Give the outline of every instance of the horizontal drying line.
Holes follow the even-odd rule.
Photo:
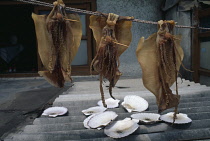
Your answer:
[[[72,12],[87,14],[92,15],[101,16],[101,13],[97,12],[90,11],[86,10],[79,9],[70,7],[66,7],[66,11],[74,11]],[[43,2],[35,0],[15,0],[17,1],[31,4],[36,5],[44,6],[48,7],[52,7],[55,5],[45,2]],[[195,29],[210,30],[210,28],[201,27],[197,26],[189,26],[179,25],[175,25],[175,27],[180,28],[186,28]],[[157,25],[159,23],[157,22],[149,21],[145,20],[135,19],[131,19],[131,21],[141,23],[149,24],[153,24]]]

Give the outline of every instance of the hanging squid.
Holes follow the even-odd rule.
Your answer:
[[[155,33],[148,37],[145,41],[143,36],[140,40],[136,52],[137,57],[139,62],[142,69],[143,76],[142,77],[144,86],[156,96],[156,101],[158,106],[159,112],[163,111],[170,108],[175,107],[175,114],[174,119],[177,112],[178,105],[180,100],[180,96],[178,94],[177,82],[177,78],[178,72],[184,56],[184,54],[180,44],[181,37],[172,34],[175,23],[174,21],[162,21],[162,20],[158,22],[158,27],[159,29],[157,33]],[[172,93],[170,88],[175,81],[176,83],[176,95]]]
[[[93,65],[94,70],[98,72],[100,77],[100,91],[102,100],[104,107],[106,107],[103,88],[102,85],[104,77],[105,78],[109,81],[109,92],[111,97],[115,99],[112,94],[112,87],[114,87],[117,82],[122,74],[119,70],[119,64],[120,66],[119,59],[120,55],[127,49],[130,44],[132,38],[131,31],[132,22],[130,21],[125,21],[134,18],[132,17],[119,17],[118,15],[111,13],[108,14],[110,15],[96,16],[91,16],[90,19],[90,28],[92,29],[94,37],[96,41],[96,47],[97,53],[93,60],[91,64],[91,70]]]
[[[42,76],[51,84],[57,87],[63,87],[66,80],[67,81],[71,81],[71,63],[77,52],[79,47],[82,35],[82,31],[80,19],[78,14],[66,14],[65,9],[65,5],[62,0],[58,0],[53,3],[55,5],[49,15],[37,15],[32,12],[32,17],[34,21],[38,45],[38,52],[40,56],[42,62],[46,70],[37,72]]]

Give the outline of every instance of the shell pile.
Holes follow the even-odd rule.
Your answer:
[[[51,107],[45,110],[44,111],[42,114],[43,115],[51,117],[56,117],[60,115],[63,115],[67,113],[68,109],[64,107]]]
[[[156,122],[159,121],[160,115],[159,114],[151,113],[136,113],[138,114],[133,114],[130,116],[134,119],[136,119],[140,122],[147,124],[151,124]]]
[[[176,116],[174,124],[184,124],[192,122],[192,120],[186,115],[188,114],[178,113],[180,114],[176,114]],[[166,122],[173,123],[174,112],[170,112],[164,115],[161,115],[160,119]]]
[[[106,105],[107,103],[107,108],[114,108],[119,107],[119,104],[120,100],[111,98],[109,98],[105,100]],[[96,103],[100,106],[103,106],[102,101],[101,99],[100,101],[97,102],[99,103]]]
[[[90,118],[90,119],[87,124],[90,128],[95,128],[93,129],[98,128],[108,125],[111,121],[112,121],[118,116],[115,112],[111,111],[107,111],[99,114],[97,114]]]
[[[168,113],[164,115],[160,116],[160,114],[152,113],[139,113],[133,114],[132,113],[131,118],[126,118],[123,120],[114,121],[117,117],[118,116],[115,112],[111,111],[105,111],[108,108],[112,108],[119,107],[119,104],[120,100],[115,100],[111,98],[109,98],[105,100],[105,101],[107,105],[107,108],[103,107],[102,101],[97,101],[99,106],[93,107],[87,109],[82,111],[85,115],[90,115],[90,116],[86,118],[83,122],[85,128],[92,129],[102,129],[104,126],[104,133],[108,136],[114,138],[122,138],[127,136],[131,134],[136,131],[139,127],[139,123],[148,124],[152,124],[157,122],[161,120],[168,122],[173,123],[173,119],[174,113],[172,112]],[[140,112],[145,111],[148,107],[149,106],[148,102],[144,99],[138,96],[134,95],[129,95],[124,97],[124,101],[122,102],[122,106],[129,112],[135,111]],[[192,122],[192,120],[185,114],[179,113],[181,114],[177,114],[177,117],[175,121],[175,124],[182,124]]]
[[[124,97],[124,102],[123,100],[122,105],[128,112],[137,111],[135,112],[140,112],[145,111],[148,107],[148,102],[146,100],[141,97],[134,95],[129,95]]]
[[[105,127],[104,133],[108,136],[114,138],[121,138],[127,136],[131,134],[138,129],[139,125],[138,126],[137,122],[134,121],[130,118],[124,118],[126,119],[114,122],[111,124]]]
[[[97,106],[95,107],[91,107],[87,109],[81,111],[86,115],[90,115],[104,112],[107,108],[101,106]]]

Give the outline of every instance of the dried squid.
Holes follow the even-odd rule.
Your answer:
[[[173,35],[173,29],[175,25],[175,21],[162,21],[162,20],[158,22],[158,27],[159,29],[157,33],[155,33],[148,37],[145,41],[143,36],[140,40],[136,52],[137,57],[139,62],[142,69],[143,76],[142,77],[144,86],[156,96],[156,101],[158,106],[159,112],[163,111],[170,108],[175,107],[175,111],[174,120],[176,115],[178,106],[180,100],[180,96],[178,94],[177,82],[177,78],[178,72],[184,56],[183,51],[180,44],[181,37]],[[170,88],[175,81],[176,83],[176,94],[173,94]]]
[[[106,106],[104,96],[103,88],[102,86],[103,78],[107,78],[110,83],[109,86],[109,90],[110,96],[114,99],[115,99],[112,95],[112,87],[114,87],[119,78],[122,74],[119,70],[119,57],[128,47],[130,43],[132,38],[131,31],[132,22],[127,20],[134,18],[132,17],[119,17],[118,15],[111,13],[109,13],[108,17],[103,14],[101,15],[103,16],[96,16],[92,15],[90,18],[90,28],[92,29],[94,37],[96,41],[96,47],[97,53],[91,64],[91,68],[92,70],[92,66],[99,73],[100,77],[100,89],[102,100],[103,106]]]
[[[37,15],[33,13],[32,17],[34,21],[37,38],[38,46],[38,52],[40,56],[42,62],[46,70],[37,72],[42,76],[51,84],[57,87],[63,87],[66,80],[67,81],[71,81],[71,63],[77,52],[79,47],[82,34],[81,22],[78,14],[66,14],[65,9],[65,5],[62,0],[58,0],[53,3],[55,5],[49,15]]]

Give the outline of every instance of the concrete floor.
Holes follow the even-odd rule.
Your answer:
[[[63,88],[56,88],[47,83],[43,78],[39,77],[33,78],[35,77],[31,78],[1,78],[0,81],[0,133],[0,137],[10,131],[15,130],[18,125],[33,121],[33,119],[40,115],[44,107],[49,106],[57,96],[67,90],[72,85],[69,83],[66,84],[68,85]]]

